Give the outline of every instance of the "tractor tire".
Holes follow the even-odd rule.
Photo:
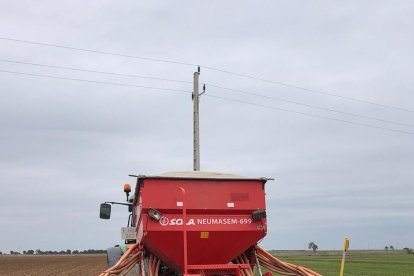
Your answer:
[[[108,267],[111,267],[116,264],[121,257],[122,256],[122,252],[120,247],[111,247],[107,249],[107,261]]]

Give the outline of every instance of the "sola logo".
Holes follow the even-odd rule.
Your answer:
[[[183,219],[179,218],[174,218],[170,219],[163,215],[159,221],[159,222],[161,226],[165,226],[169,225],[172,226],[179,225],[183,225]],[[195,225],[195,220],[193,219],[189,219],[186,224],[187,225]]]
[[[169,219],[167,217],[163,216],[162,216],[159,222],[162,226],[165,226],[169,224]]]

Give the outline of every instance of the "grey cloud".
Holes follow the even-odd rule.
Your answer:
[[[63,5],[51,1],[42,5],[4,1],[0,10],[0,36],[10,37],[206,65],[355,98],[413,109],[413,38],[412,33],[414,7],[410,1],[380,2],[361,1],[304,3],[300,1],[279,2],[267,1],[260,3],[211,1],[204,3],[165,2],[135,3],[69,2]],[[190,95],[177,93],[161,93],[146,89],[22,76],[0,73],[0,188],[0,250],[103,248],[119,242],[119,227],[127,223],[125,210],[115,208],[112,221],[102,221],[97,218],[99,203],[108,200],[123,200],[122,183],[134,180],[127,177],[129,173],[155,174],[167,171],[192,169],[192,105]],[[275,177],[267,185],[269,235],[262,243],[267,249],[302,249],[312,239],[324,249],[339,249],[344,235],[350,235],[354,248],[379,248],[392,243],[413,247],[414,241],[409,231],[413,226],[413,147],[412,136],[221,100],[206,96],[201,98],[201,169],[233,172],[241,175]],[[0,59],[6,59],[192,81],[192,75],[196,68],[11,42],[0,40]],[[240,77],[202,68],[200,82],[233,88],[373,117],[414,124],[413,113],[393,110]],[[0,62],[0,70],[6,70],[185,90],[191,91],[191,85],[44,68]],[[409,131],[414,128],[393,125],[230,92],[207,85],[207,94],[238,99],[308,113]]]

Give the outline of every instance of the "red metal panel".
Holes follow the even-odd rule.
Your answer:
[[[188,268],[198,265],[209,265],[213,264],[224,265],[254,245],[266,235],[266,218],[256,222],[252,220],[252,211],[260,209],[265,211],[265,193],[262,180],[227,179],[188,179],[144,178],[140,190],[141,199],[136,201],[137,205],[141,202],[142,206],[136,206],[136,212],[142,208],[142,214],[136,214],[139,224],[137,228],[138,241],[142,242],[145,248],[156,255],[173,270],[184,271],[184,238],[187,239]],[[150,218],[147,214],[149,207],[161,212],[163,216],[159,222]],[[185,221],[183,217],[184,207],[187,213]],[[183,192],[180,188],[185,191],[185,198],[183,198]],[[184,226],[186,233],[183,237]]]
[[[177,202],[182,202],[182,195],[178,187],[182,187],[186,190],[187,198],[187,204],[186,209],[189,210],[195,209],[200,210],[204,209],[213,210],[218,210],[225,213],[229,210],[248,210],[265,209],[264,192],[261,181],[245,180],[211,180],[203,179],[199,180],[195,179],[145,179],[143,189],[142,187],[143,208],[153,208],[169,210],[181,210],[183,207],[177,206]],[[228,203],[233,203],[235,207],[228,207]]]

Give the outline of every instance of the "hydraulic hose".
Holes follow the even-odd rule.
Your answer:
[[[256,251],[257,257],[261,265],[271,271],[278,273],[282,275],[294,276],[298,275],[299,276],[323,276],[309,269],[304,267],[291,264],[280,260],[256,245]]]
[[[256,256],[258,261],[258,265],[262,266],[273,272],[287,276],[321,276],[321,275],[307,268],[291,264],[280,260],[256,245]],[[122,276],[127,275],[130,270],[138,263],[140,262],[143,257],[142,252],[137,244],[128,249],[113,267],[109,268],[98,276],[106,276],[117,275]],[[148,254],[148,262],[147,266],[148,272],[148,276],[158,276],[161,261],[154,254]],[[251,264],[245,253],[233,260],[234,263],[239,264]],[[252,269],[249,265],[249,268],[241,269],[240,271],[242,276],[255,276]]]
[[[138,248],[139,244],[135,244],[127,250],[114,266],[110,267],[98,276],[122,275],[123,275],[127,274],[123,272],[131,270],[134,265],[139,262],[140,258],[140,252]]]

